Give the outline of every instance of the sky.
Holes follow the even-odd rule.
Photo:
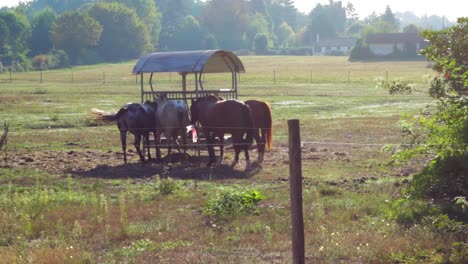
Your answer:
[[[442,1],[420,0],[388,0],[384,1],[378,0],[351,0],[353,1],[342,0],[344,7],[350,1],[354,6],[356,11],[361,19],[363,19],[374,11],[379,15],[384,12],[388,4],[393,12],[401,12],[410,11],[419,16],[422,16],[426,14],[429,16],[435,14],[435,15],[444,16],[451,21],[456,21],[456,17],[468,16],[468,1],[464,0],[446,0]],[[298,9],[300,11],[304,13],[309,13],[317,3],[326,4],[330,1],[328,0],[294,0],[295,5]],[[20,2],[25,0],[0,0],[0,7],[7,6],[11,7],[16,5]]]

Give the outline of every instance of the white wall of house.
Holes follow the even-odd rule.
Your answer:
[[[372,53],[379,56],[384,56],[389,55],[393,53],[395,44],[369,44],[369,48]],[[404,47],[404,44],[402,43],[397,43],[396,46],[398,50],[402,51]]]

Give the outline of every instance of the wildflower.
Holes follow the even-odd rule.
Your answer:
[[[444,77],[445,79],[449,79],[451,77],[450,73],[445,73]]]

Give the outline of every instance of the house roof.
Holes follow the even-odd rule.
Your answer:
[[[408,42],[413,43],[424,42],[424,39],[417,33],[380,33],[376,34],[369,34],[366,39],[368,44],[378,44],[399,43],[403,43]]]
[[[164,52],[149,53],[140,58],[134,67],[132,71],[133,74],[160,72],[166,72],[209,73],[234,72],[245,72],[245,69],[240,59],[232,52],[225,50],[198,50],[194,51]]]

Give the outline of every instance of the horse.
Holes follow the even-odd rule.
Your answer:
[[[157,124],[156,145],[157,157],[160,161],[161,157],[159,147],[161,134],[164,133],[168,143],[168,152],[167,156],[170,163],[170,157],[172,145],[177,142],[178,135],[181,135],[184,152],[185,157],[187,158],[186,147],[186,139],[187,137],[186,128],[189,124],[189,113],[188,105],[182,100],[168,100],[166,93],[161,93],[156,100],[157,105],[158,103],[157,116]]]
[[[149,133],[152,132],[156,136],[156,118],[158,106],[157,103],[148,101],[143,104],[133,103],[128,103],[121,107],[118,112],[106,112],[96,109],[92,109],[91,113],[95,116],[96,120],[106,122],[117,121],[117,125],[120,132],[120,136],[125,164],[127,164],[126,145],[126,140],[127,132],[133,133],[135,140],[134,145],[141,161],[143,164],[145,161],[144,156],[141,151],[140,148],[141,137],[144,136],[145,142],[149,142]],[[150,150],[148,146],[148,159],[151,159]]]
[[[216,162],[214,150],[214,138],[217,137],[221,140],[221,163],[223,156],[223,139],[225,133],[232,133],[233,146],[235,151],[235,158],[231,165],[232,168],[238,163],[239,157],[239,153],[244,150],[246,162],[246,169],[250,169],[250,159],[248,151],[253,142],[253,131],[254,127],[252,114],[249,106],[242,102],[237,100],[224,100],[213,95],[210,95],[196,99],[193,99],[190,107],[192,125],[195,125],[197,121],[201,124],[202,130],[207,139],[207,147],[209,155],[209,161],[207,165],[210,166]],[[244,134],[246,134],[246,138],[244,140]]]
[[[273,141],[272,138],[272,119],[271,108],[269,104],[265,101],[253,100],[249,100],[244,102],[250,107],[254,120],[254,137],[257,144],[258,157],[257,158],[258,163],[262,164],[264,158],[265,147],[267,150],[271,150]]]

